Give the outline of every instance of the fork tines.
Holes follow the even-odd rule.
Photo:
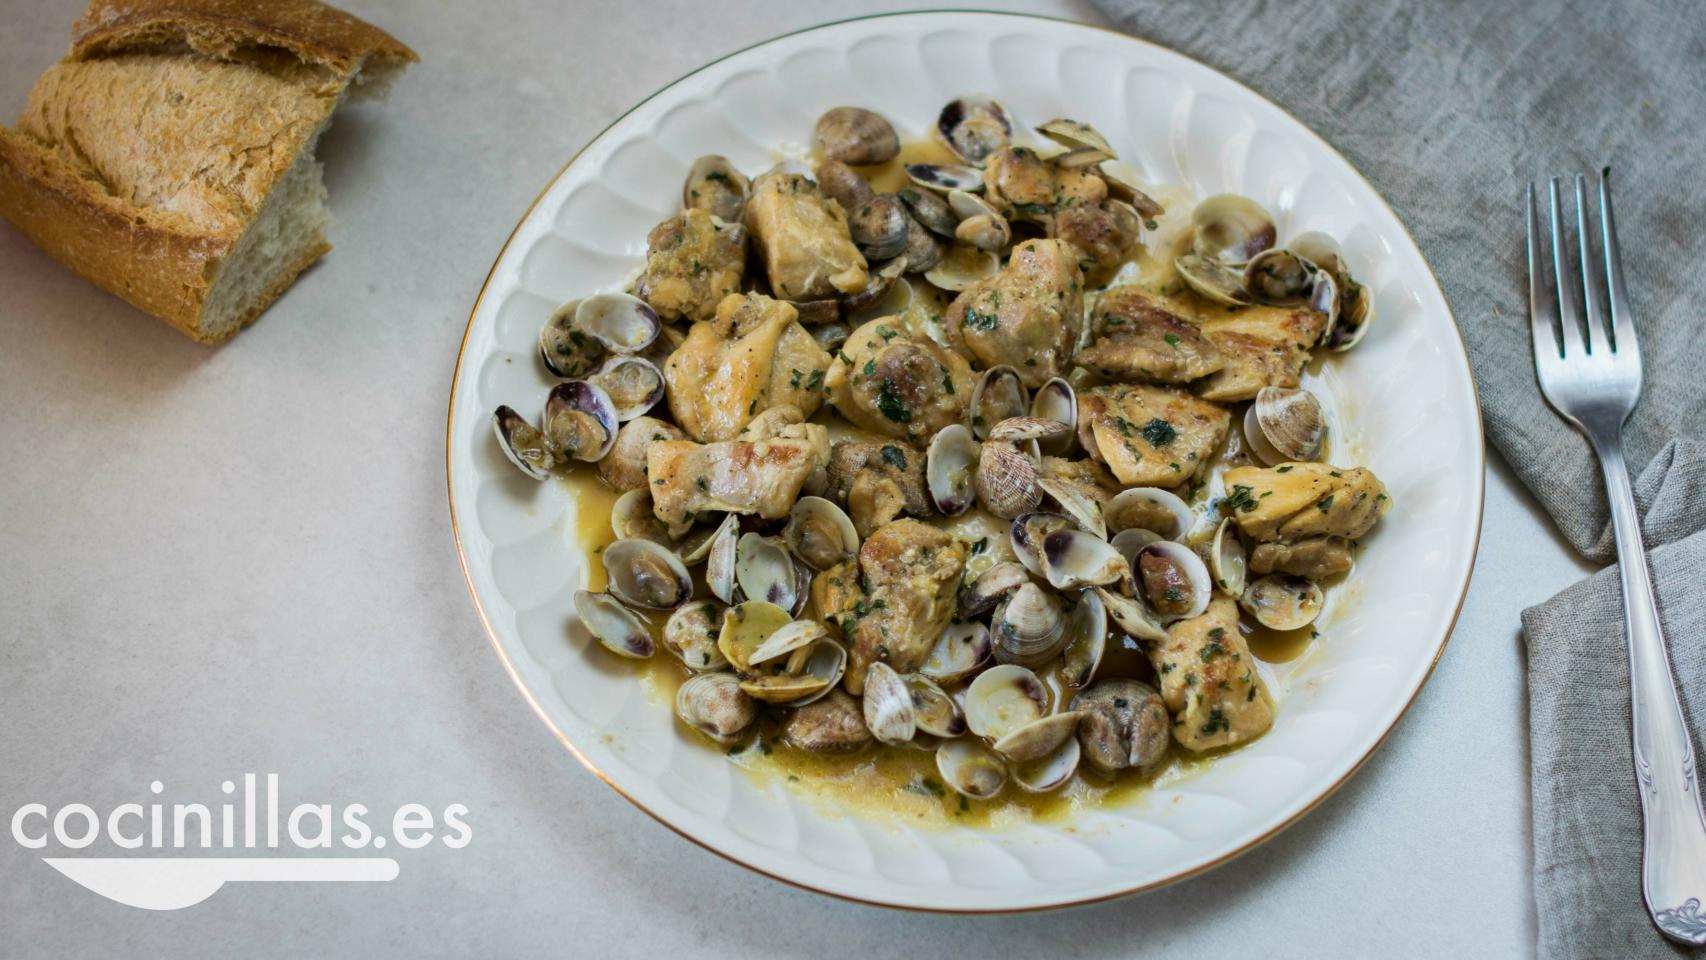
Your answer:
[[[1532,329],[1536,358],[1544,367],[1551,360],[1604,356],[1620,359],[1635,359],[1637,347],[1627,302],[1612,207],[1607,166],[1599,174],[1600,244],[1603,258],[1598,269],[1593,266],[1584,176],[1575,176],[1577,272],[1572,276],[1558,178],[1549,179],[1550,221],[1550,257],[1543,253],[1534,182],[1527,188],[1528,257]],[[1544,262],[1549,258],[1551,267],[1550,279]]]

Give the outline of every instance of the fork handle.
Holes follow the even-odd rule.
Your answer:
[[[1643,539],[1618,431],[1611,431],[1609,439],[1592,438],[1604,475],[1615,533],[1629,648],[1633,758],[1643,814],[1643,894],[1655,925],[1669,938],[1696,945],[1706,944],[1706,815],[1703,811],[1691,742],[1677,694],[1647,566]]]

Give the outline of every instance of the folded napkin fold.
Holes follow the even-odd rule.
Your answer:
[[[1611,166],[1626,275],[1646,366],[1646,392],[1624,436],[1675,669],[1699,755],[1706,716],[1706,594],[1697,581],[1706,565],[1706,186],[1702,181],[1700,117],[1706,104],[1706,18],[1688,4],[1492,4],[1475,1],[1339,0],[1292,5],[1221,0],[1184,4],[1147,0],[1093,0],[1117,26],[1206,62],[1277,102],[1338,148],[1396,208],[1436,272],[1468,344],[1488,435],[1576,549],[1599,563],[1615,561],[1598,465],[1585,441],[1546,406],[1533,377],[1528,328],[1522,189],[1531,180]],[[1667,943],[1652,928],[1640,898],[1640,825],[1629,743],[1627,665],[1617,573],[1609,568],[1522,615],[1528,651],[1538,953],[1546,958],[1640,958],[1696,955]]]

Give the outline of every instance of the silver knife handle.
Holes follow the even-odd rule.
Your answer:
[[[1706,944],[1706,815],[1703,811],[1691,742],[1677,694],[1646,561],[1644,544],[1619,436],[1615,431],[1609,438],[1592,437],[1604,475],[1617,546],[1629,650],[1634,770],[1639,788],[1643,821],[1643,894],[1654,923],[1668,937],[1694,945]]]

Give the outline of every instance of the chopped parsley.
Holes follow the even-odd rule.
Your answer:
[[[1225,505],[1230,510],[1240,512],[1250,512],[1257,506],[1256,498],[1252,497],[1252,488],[1244,485],[1234,485],[1232,494],[1225,499]]]
[[[1158,448],[1169,445],[1177,438],[1177,431],[1167,420],[1159,418],[1152,418],[1141,429],[1143,436],[1151,445]]]
[[[898,392],[891,381],[885,380],[879,385],[877,407],[880,413],[892,422],[903,423],[909,423],[912,418]]]
[[[1173,334],[1165,334],[1163,338],[1166,343],[1175,350],[1178,350],[1179,337]]]
[[[1208,715],[1200,729],[1200,733],[1205,736],[1209,736],[1230,730],[1230,722],[1220,705],[1216,705],[1210,709]]]
[[[1334,496],[1330,494],[1316,503],[1317,508],[1323,512],[1327,512],[1331,507],[1334,500]]]
[[[907,462],[904,452],[898,447],[891,445],[884,445],[879,452],[883,462],[899,470],[907,470]]]

